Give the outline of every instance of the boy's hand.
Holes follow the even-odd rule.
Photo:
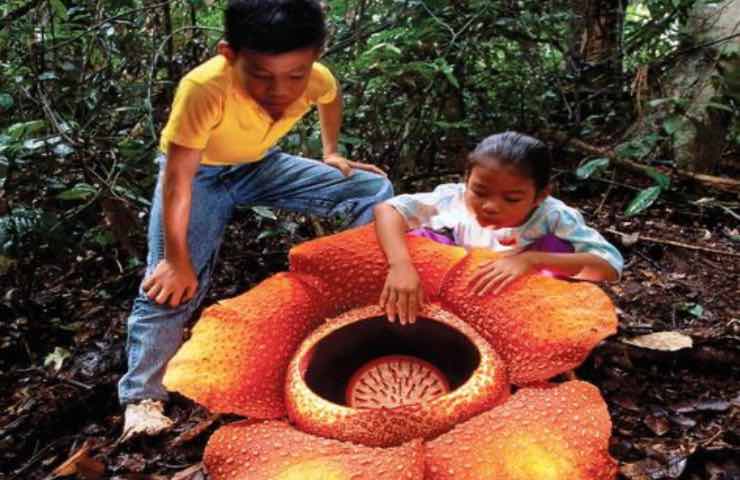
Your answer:
[[[344,176],[350,176],[352,172],[352,169],[357,169],[364,170],[387,177],[387,175],[383,170],[376,166],[371,164],[360,162],[351,161],[338,154],[329,154],[324,159],[325,163],[340,170]]]
[[[424,304],[424,294],[417,271],[411,263],[405,262],[391,266],[382,291],[379,303],[380,307],[385,309],[389,321],[394,322],[397,313],[400,324],[415,323],[419,308]]]
[[[149,298],[159,304],[169,303],[170,307],[175,307],[182,303],[189,300],[194,296],[198,286],[198,280],[189,261],[184,265],[179,265],[164,259],[157,266],[152,274],[143,280],[142,287]]]
[[[536,266],[532,260],[528,253],[521,253],[499,259],[485,264],[480,267],[469,282],[469,286],[475,294],[481,296],[491,292],[496,295],[503,291],[506,287],[519,278],[534,271]]]

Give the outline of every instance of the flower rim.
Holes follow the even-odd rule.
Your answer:
[[[455,315],[435,304],[427,304],[420,309],[419,316],[441,323],[457,331],[466,337],[476,349],[480,359],[473,373],[457,388],[426,402],[389,408],[371,409],[357,409],[335,403],[323,398],[309,387],[305,379],[306,370],[317,344],[330,334],[346,326],[374,317],[384,316],[384,311],[377,305],[356,308],[330,320],[312,332],[303,342],[290,362],[286,379],[286,404],[289,418],[303,431],[321,436],[373,446],[393,446],[417,438],[429,439],[447,431],[456,425],[505,401],[509,395],[509,384],[505,363],[486,340],[469,325]]]

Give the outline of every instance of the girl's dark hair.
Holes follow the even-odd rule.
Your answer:
[[[488,136],[476,146],[473,152],[468,155],[466,165],[466,174],[467,176],[475,165],[484,167],[493,166],[513,167],[521,176],[532,179],[538,192],[543,190],[549,184],[551,165],[551,156],[549,148],[542,142],[530,136],[515,132],[509,131]]]
[[[327,30],[324,13],[321,4],[315,0],[229,0],[224,15],[225,39],[235,51],[249,50],[270,54],[277,54],[310,47],[321,49],[324,45],[327,35]]]

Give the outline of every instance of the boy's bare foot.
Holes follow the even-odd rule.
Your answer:
[[[119,442],[125,442],[134,437],[142,435],[153,436],[168,430],[172,427],[174,422],[164,414],[164,402],[150,399],[146,399],[136,403],[131,403],[126,406],[124,417],[124,427]]]

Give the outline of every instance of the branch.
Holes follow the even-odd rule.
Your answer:
[[[567,144],[584,153],[591,155],[596,155],[606,157],[616,165],[639,174],[648,175],[652,172],[652,168],[648,166],[629,160],[618,157],[614,150],[609,147],[600,147],[589,144],[581,140],[575,138],[571,138],[567,135],[561,132],[548,131],[546,134],[560,143]],[[734,192],[740,192],[740,181],[725,177],[721,177],[675,169],[672,173],[684,179],[690,179],[719,190]]]
[[[692,250],[729,256],[740,257],[740,253],[696,245],[666,239],[644,236],[638,233],[638,241],[643,240],[648,242],[674,246],[677,247]],[[606,231],[624,238],[628,235],[612,228],[607,228]]]

